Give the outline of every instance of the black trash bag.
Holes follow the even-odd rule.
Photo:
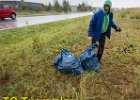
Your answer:
[[[62,49],[61,53],[54,59],[54,67],[62,73],[69,74],[69,73],[78,74],[83,74],[84,72],[79,60],[78,59],[74,54],[69,53],[66,49]]]
[[[92,44],[94,45],[90,45],[80,56],[80,60],[81,64],[82,65],[84,69],[94,71],[98,73],[99,73],[100,69],[98,62],[97,56],[96,55],[94,51],[96,50],[94,49],[98,47],[97,46],[96,44]]]

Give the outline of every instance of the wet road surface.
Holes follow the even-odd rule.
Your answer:
[[[33,25],[46,23],[51,22],[62,20],[70,19],[80,17],[91,15],[94,13],[90,12],[87,12],[85,13],[80,13],[68,14],[54,15],[41,16],[27,17],[19,17],[15,20],[13,20],[6,18],[5,20],[1,20],[0,23],[0,30],[4,30],[14,28],[23,27],[29,25]]]

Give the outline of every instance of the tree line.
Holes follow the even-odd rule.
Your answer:
[[[71,11],[71,6],[69,2],[70,1],[63,0],[62,5],[59,5],[61,4],[57,1],[59,0],[55,0],[53,6],[49,1],[49,4],[45,6],[47,12],[48,11],[53,11],[53,10],[58,12],[65,11],[63,12],[67,12]]]
[[[50,2],[46,5],[38,6],[34,6],[36,7],[28,5],[24,5],[24,0],[21,0],[21,6],[17,9],[15,10],[24,11],[39,11],[37,12],[42,11],[48,11],[49,13],[49,11],[64,12],[68,12],[72,11],[72,7],[69,2],[68,0],[63,0],[62,4],[60,4],[58,0],[54,0],[54,2],[52,5]],[[78,11],[91,11],[92,9],[92,7],[88,6],[84,1],[83,3],[78,5],[77,7],[75,6],[77,8],[73,8],[76,9]]]
[[[59,12],[63,11],[66,12],[71,11],[72,10],[71,6],[72,7],[69,2],[70,1],[63,0],[63,2],[61,6],[60,3],[56,0],[54,2],[54,5],[53,5],[49,2],[48,6],[47,4],[46,7],[46,11],[49,11],[53,10]],[[76,11],[91,11],[92,9],[92,7],[88,5],[84,2],[83,3],[78,5],[76,9],[78,10]]]

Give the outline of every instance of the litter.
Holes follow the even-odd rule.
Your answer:
[[[70,73],[77,74],[80,75],[78,74],[83,74],[84,72],[84,71],[81,65],[79,60],[78,59],[74,54],[70,53],[65,49],[62,49],[61,53],[55,58],[54,63],[54,67],[62,73],[69,74]]]
[[[98,73],[99,73],[100,70],[97,57],[95,53],[95,48],[97,48],[96,44],[93,44],[91,45],[81,54],[80,59],[81,65],[82,65],[84,69],[94,71]]]

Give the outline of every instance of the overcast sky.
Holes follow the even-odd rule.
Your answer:
[[[112,0],[113,4],[113,7],[119,7],[120,8],[125,7],[123,8],[132,7],[140,7],[140,0]],[[67,0],[69,1],[71,5],[76,5],[82,2],[83,1],[84,1],[91,5],[95,7],[102,7],[103,3],[105,0]],[[52,4],[54,0],[26,0],[24,1],[28,1],[31,2],[29,1],[34,2],[40,2],[46,4],[49,2],[52,2]],[[63,0],[57,0],[60,1],[61,4]]]

